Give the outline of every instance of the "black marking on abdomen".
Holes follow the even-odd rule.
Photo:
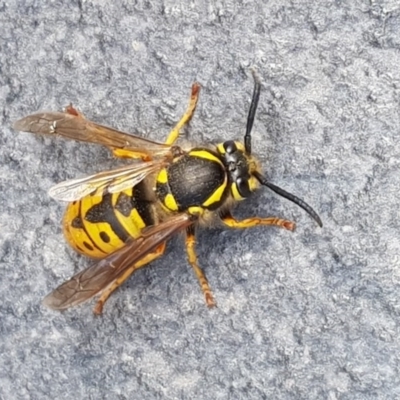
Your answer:
[[[165,203],[165,199],[167,195],[171,193],[168,183],[165,183],[157,182],[156,187],[156,192],[158,197],[162,203]]]
[[[108,234],[106,233],[108,232],[102,231],[99,234],[100,238],[104,241],[102,242],[108,243],[110,242],[110,238]]]
[[[113,231],[118,237],[122,242],[126,242],[129,237],[129,234],[120,223],[115,215],[114,210],[112,204],[112,194],[108,193],[103,196],[100,203],[93,206],[88,210],[85,216],[85,220],[92,223],[108,223]]]
[[[146,195],[146,188],[143,182],[141,182],[133,188],[131,197],[122,192],[119,194],[115,205],[115,209],[119,211],[124,217],[129,217],[134,208],[136,209],[139,215],[145,224],[147,226],[155,224],[154,217],[152,211],[152,207],[153,201],[148,199]]]
[[[88,250],[93,251],[94,249],[92,245],[85,241],[83,241],[83,244]]]
[[[145,182],[141,182],[133,188],[133,194],[131,199],[132,205],[136,209],[146,226],[154,225],[155,221],[152,205],[153,205],[154,200],[148,198]]]
[[[85,226],[83,226],[83,222],[80,216],[78,216],[74,218],[71,223],[71,226],[76,229],[81,229]]]
[[[85,241],[84,240],[83,244],[88,250],[93,251],[95,247],[98,251],[99,251],[105,254],[107,254],[106,252],[97,246],[95,242],[87,230],[84,225],[81,217],[82,207],[82,202],[80,202],[79,205],[78,216],[73,219],[71,223],[71,227],[75,229],[80,229],[84,230],[84,231],[91,242],[91,244],[89,244]],[[83,253],[87,254],[87,252],[79,246],[78,247],[78,242],[75,241],[75,234],[71,233],[71,236],[77,249]]]
[[[123,216],[128,217],[129,217],[130,214],[133,208],[133,206],[131,200],[132,198],[123,192],[121,192],[118,196],[115,206],[115,209],[120,212]]]

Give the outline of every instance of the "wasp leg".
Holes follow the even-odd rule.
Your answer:
[[[111,283],[102,293],[95,306],[93,310],[93,314],[99,315],[102,313],[104,304],[108,299],[112,293],[132,275],[132,273],[149,263],[158,258],[165,253],[166,243],[162,243],[154,252],[147,255],[140,261],[129,268],[126,271],[113,281]]]
[[[130,158],[135,159],[139,158],[143,160],[144,161],[149,161],[152,159],[147,152],[144,152],[129,150],[118,148],[109,148],[112,150],[113,154],[115,157],[124,158]]]
[[[205,298],[206,303],[208,307],[212,307],[216,306],[213,296],[206,277],[204,273],[198,264],[195,249],[196,240],[193,226],[187,229],[186,238],[186,248],[189,262],[191,266],[192,266],[197,277]]]
[[[123,149],[119,148],[114,148],[110,147],[110,149],[115,157],[126,158],[131,158],[135,159],[140,158],[144,161],[150,161],[151,159],[148,154],[149,153],[144,152],[128,150]],[[68,114],[73,115],[80,118],[85,119],[85,116],[79,111],[75,108],[73,106],[71,102],[69,105],[64,108],[64,112]]]
[[[281,227],[288,230],[293,231],[295,228],[295,223],[291,221],[275,217],[263,218],[255,217],[246,219],[239,221],[232,216],[230,212],[225,212],[221,217],[222,222],[228,226],[232,228],[248,228],[263,225],[269,225]]]
[[[75,108],[73,106],[71,102],[69,105],[64,108],[64,112],[68,114],[69,114],[85,119],[84,115],[79,111]]]
[[[173,145],[178,138],[181,130],[191,119],[194,113],[198,100],[200,88],[199,84],[195,82],[192,86],[191,91],[191,95],[188,107],[185,113],[169,134],[165,143],[165,144],[169,145]],[[140,158],[144,161],[150,161],[151,159],[147,153],[142,153],[139,151],[134,152],[130,150],[118,149],[112,149],[114,156],[124,158]],[[73,111],[81,116],[79,112],[72,108]]]
[[[180,131],[185,125],[189,122],[193,115],[198,101],[200,86],[196,81],[192,86],[191,91],[191,95],[188,107],[184,115],[169,134],[165,144],[169,145],[173,145],[176,140],[178,139]]]

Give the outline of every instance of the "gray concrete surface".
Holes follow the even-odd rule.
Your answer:
[[[70,1],[0,1],[0,102],[1,106],[0,171],[0,399],[400,399],[399,373],[400,251],[399,195],[400,7],[396,1],[193,1]],[[274,215],[296,220],[299,228],[294,232],[260,228],[244,231],[213,229],[199,234],[198,253],[219,305],[211,311],[206,308],[196,280],[186,261],[182,240],[171,240],[166,256],[134,275],[107,303],[103,317],[93,317],[91,303],[60,314],[41,307],[41,300],[48,292],[90,262],[66,247],[60,226],[64,205],[51,199],[46,191],[56,183],[118,165],[105,148],[60,140],[53,140],[11,130],[12,121],[39,110],[58,110],[70,102],[95,121],[161,141],[185,109],[191,83],[197,79],[202,85],[199,107],[186,134],[197,142],[242,138],[253,85],[249,68],[256,67],[264,84],[254,131],[254,146],[271,181],[304,198],[319,212],[325,224],[321,230],[301,209],[265,190],[237,208],[238,217]]]

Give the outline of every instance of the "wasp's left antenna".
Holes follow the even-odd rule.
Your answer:
[[[267,187],[279,195],[291,201],[300,207],[304,210],[315,220],[317,224],[321,227],[323,226],[321,219],[311,206],[309,206],[306,202],[294,195],[285,191],[277,186],[267,181],[265,177],[264,177],[258,172],[254,172],[253,174],[260,183],[262,185]]]
[[[256,112],[260,96],[261,82],[254,69],[252,73],[254,81],[254,86],[253,95],[248,116],[247,121],[246,133],[244,139],[245,150],[247,155],[251,155],[251,132],[253,125]]]

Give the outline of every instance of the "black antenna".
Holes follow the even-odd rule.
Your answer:
[[[253,95],[248,116],[247,121],[246,133],[244,139],[245,150],[247,155],[251,155],[251,132],[253,125],[256,112],[260,96],[261,82],[259,78],[254,69],[253,68],[252,73],[254,81],[254,86]]]
[[[267,187],[276,193],[285,198],[291,201],[296,204],[308,213],[317,223],[321,227],[323,226],[322,222],[318,214],[314,211],[312,207],[296,196],[287,192],[284,190],[269,182],[259,173],[256,171],[252,173],[256,178],[262,185]]]

